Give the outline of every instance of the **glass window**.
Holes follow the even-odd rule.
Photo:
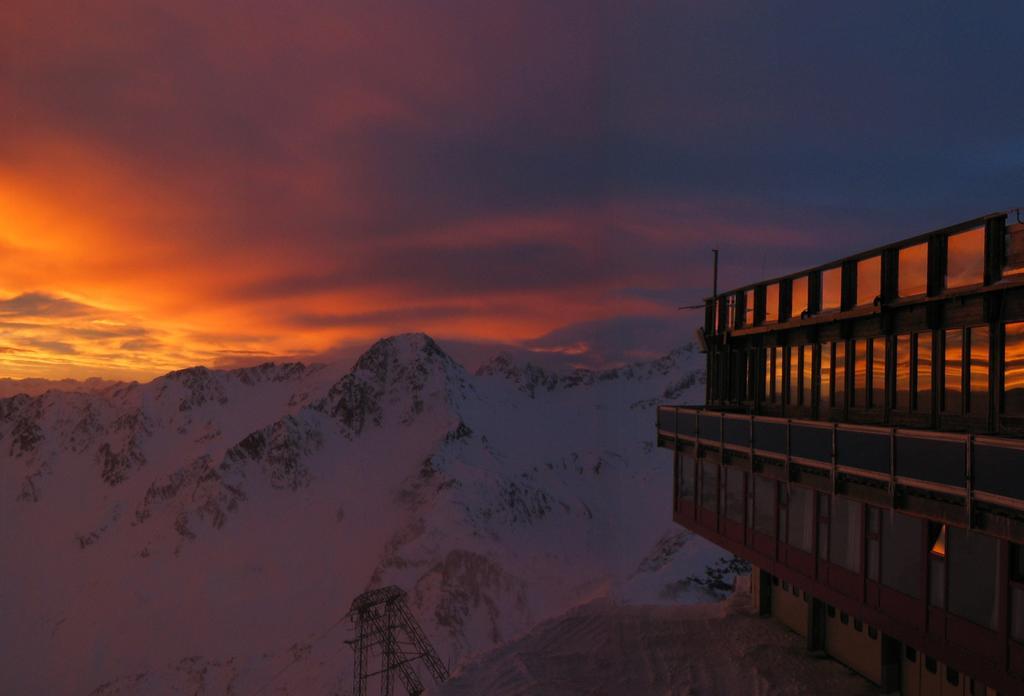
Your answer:
[[[754,487],[755,531],[774,537],[776,533],[775,524],[776,483],[769,479],[754,475]]]
[[[944,354],[943,381],[943,407],[946,412],[953,413],[960,413],[962,408],[963,353],[963,331],[959,329],[949,329],[944,332],[945,349]]]
[[[740,470],[733,468],[726,468],[726,485],[725,516],[732,521],[740,523],[744,522],[744,513],[745,501],[744,497],[745,489],[745,481],[746,473]]]
[[[690,501],[691,503],[695,502],[696,494],[696,466],[695,461],[692,456],[685,454],[680,454],[678,493],[680,498]]]
[[[766,286],[766,291],[765,322],[777,322],[779,319],[779,283],[774,283]]]
[[[753,288],[745,291],[743,297],[744,304],[743,327],[750,327],[754,325],[754,305],[755,301]]]
[[[835,344],[834,373],[834,396],[833,403],[836,408],[843,408],[845,404],[846,368],[845,352],[846,346],[845,342],[838,342]]]
[[[851,404],[858,407],[865,407],[867,404],[866,400],[867,394],[867,348],[868,344],[866,339],[856,339],[852,345],[851,361],[853,366],[854,380],[854,389]]]
[[[987,416],[989,403],[989,371],[990,335],[988,326],[970,327],[969,334],[970,345],[969,390],[970,397],[968,408],[970,413],[977,416]]]
[[[783,372],[785,360],[784,348],[782,346],[774,348],[775,371],[774,388],[775,400],[781,403],[783,401],[784,387]]]
[[[1005,324],[1003,392],[1003,399],[1004,409],[1007,413],[1016,414],[1024,414],[1024,321]]]
[[[821,271],[821,311],[837,310],[841,308],[842,272],[842,267],[835,267]]]
[[[984,282],[984,265],[985,230],[983,226],[972,230],[952,235],[947,238],[947,268],[945,282],[946,288],[954,288],[980,284]]]
[[[945,563],[947,530],[946,525],[934,522],[928,522],[930,551],[928,558],[928,599],[931,606],[945,608],[946,567]]]
[[[819,394],[819,403],[822,408],[828,407],[831,403],[831,356],[832,344],[828,343],[823,343],[820,347],[820,371]]]
[[[925,293],[927,289],[928,267],[928,243],[923,243],[900,249],[898,253],[898,297],[908,297]]]
[[[871,389],[872,395],[871,405],[875,408],[883,408],[885,403],[886,346],[886,340],[882,337],[877,337],[871,340],[872,348],[872,385]]]
[[[869,579],[877,581],[879,577],[879,564],[880,528],[881,510],[874,507],[864,506],[867,526],[865,555],[866,561],[866,574]]]
[[[719,493],[718,490],[718,465],[707,461],[703,461],[701,467],[702,476],[701,485],[701,506],[716,513],[718,509],[717,505]]]
[[[772,360],[774,348],[769,347],[764,349],[764,356],[765,360],[764,369],[764,389],[763,393],[765,401],[774,401],[774,396],[772,392]]]
[[[811,345],[805,345],[801,347],[802,375],[802,404],[809,407],[812,403],[813,373],[813,353]]]
[[[1007,226],[1004,236],[1005,248],[1005,260],[1003,266],[1003,277],[1017,275],[1024,272],[1024,225],[1017,224]]]
[[[917,410],[922,411],[931,411],[932,383],[932,334],[928,332],[917,333],[917,365],[916,374],[917,384],[916,388]]]
[[[800,351],[798,346],[792,346],[789,349],[790,362],[789,360],[789,399],[788,404],[797,406],[799,397],[799,363]]]
[[[827,560],[829,551],[829,508],[830,496],[825,493],[817,493],[818,513],[817,555],[819,559]]]
[[[997,605],[998,587],[1003,578],[1000,567],[999,540],[991,536],[950,526],[948,532],[949,553],[947,558],[949,578],[948,608],[951,613],[991,629],[997,628]]]
[[[862,531],[861,504],[841,496],[837,496],[833,499],[830,536],[831,542],[831,562],[853,572],[859,573],[861,565],[861,543]]]
[[[910,409],[910,381],[911,359],[911,336],[908,334],[896,336],[896,366],[894,404],[894,408],[905,409]]]
[[[881,520],[882,559],[881,566],[881,579],[883,584],[906,595],[920,599],[921,591],[920,584],[924,550],[923,522],[919,519],[891,511],[882,511]]]
[[[1024,585],[1013,585],[1011,588],[1011,608],[1010,633],[1012,638],[1016,641],[1024,643]]]
[[[801,314],[808,309],[808,276],[801,276],[791,280],[791,318],[800,318]]]
[[[790,489],[788,511],[789,532],[787,537],[789,545],[808,553],[814,553],[813,539],[814,535],[813,501],[813,490],[793,485]]]
[[[881,256],[876,256],[857,261],[856,296],[856,304],[860,306],[873,304],[874,300],[881,294]]]
[[[728,312],[727,327],[730,328],[735,328],[737,324],[737,319],[736,315],[737,303],[739,299],[739,295],[730,295],[727,299]]]

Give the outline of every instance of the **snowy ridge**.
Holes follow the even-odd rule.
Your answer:
[[[471,376],[423,333],[381,339],[346,372],[338,366],[272,365],[225,372],[191,367],[143,384],[118,385],[98,392],[56,392],[0,399],[0,564],[11,569],[0,596],[0,623],[12,648],[0,656],[0,679],[19,693],[173,693],[186,685],[198,694],[248,693],[290,661],[297,664],[274,683],[275,693],[347,692],[351,659],[345,626],[326,639],[318,631],[344,614],[353,595],[375,585],[397,584],[409,591],[411,607],[443,656],[454,664],[525,633],[538,622],[598,596],[640,601],[698,601],[715,593],[697,581],[724,553],[695,537],[680,538],[670,519],[671,472],[651,442],[654,405],[664,399],[699,400],[703,391],[700,354],[687,346],[658,361],[603,372],[537,377],[530,367],[499,361]]]

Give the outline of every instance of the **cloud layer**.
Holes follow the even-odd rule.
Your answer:
[[[190,363],[314,356],[400,330],[423,330],[454,341],[513,344],[547,350],[587,345],[587,363],[664,349],[668,336],[688,333],[674,307],[707,294],[709,246],[723,250],[723,284],[740,283],[1016,204],[1024,176],[1024,144],[1018,126],[1024,92],[1013,36],[994,37],[991,29],[1024,18],[1018,3],[984,9],[866,3],[844,8],[800,1],[768,9],[743,3],[270,3],[234,4],[118,2],[73,5],[35,1],[6,3],[0,27],[0,366],[12,376],[143,377]],[[620,327],[595,334],[580,327]]]

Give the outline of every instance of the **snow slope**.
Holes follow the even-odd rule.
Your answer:
[[[821,694],[877,695],[877,687],[837,662],[808,655],[804,639],[777,623],[758,618],[751,609],[749,594],[735,594],[725,602],[682,606],[628,606],[600,599],[543,623],[523,638],[499,648],[467,666],[441,687],[429,692],[434,696],[562,696],[566,694],[614,695],[619,694],[709,694],[817,696]]]
[[[671,469],[653,446],[654,406],[663,400],[697,402],[703,394],[702,358],[690,345],[657,361],[615,370],[555,375],[500,356],[471,376],[426,335],[410,334],[380,340],[347,371],[342,366],[266,365],[224,372],[191,367],[145,384],[118,384],[102,389],[0,399],[0,680],[9,694],[248,693],[347,693],[351,661],[343,617],[354,595],[375,585],[396,584],[408,590],[411,608],[442,655],[454,664],[522,635],[538,622],[598,596],[635,601],[698,601],[714,594],[724,552],[672,524],[670,514]]]

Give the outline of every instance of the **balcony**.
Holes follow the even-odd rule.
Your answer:
[[[678,406],[660,406],[657,415],[658,445],[667,448],[716,458],[724,465],[736,466],[780,480],[798,482],[832,494],[839,494],[955,525],[977,529],[1018,542],[1024,541],[1024,440],[955,433],[756,416]]]

